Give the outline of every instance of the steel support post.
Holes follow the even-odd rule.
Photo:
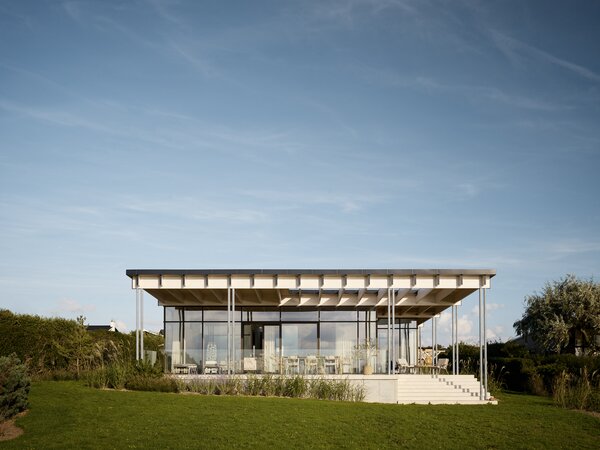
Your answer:
[[[456,374],[459,375],[460,373],[460,365],[459,344],[459,337],[458,332],[459,334],[458,322],[459,314],[458,310],[458,306],[456,306],[455,322],[456,324],[455,329],[456,327],[456,359],[457,369]]]
[[[236,343],[235,332],[236,328],[235,323],[235,288],[231,288],[232,308],[232,363],[233,367],[232,371],[235,375],[236,369]]]
[[[479,343],[480,357],[479,364],[480,380],[479,378],[480,384],[480,400],[483,400],[483,381],[484,383],[483,376],[483,360],[482,325],[482,290],[480,286],[478,290],[479,296]]]
[[[231,305],[230,290],[228,285],[227,292],[227,351],[226,366],[227,374],[230,374],[231,350]]]
[[[484,396],[487,401],[488,389],[488,369],[487,365],[488,359],[487,336],[486,313],[486,289],[483,289],[483,326],[484,348]]]
[[[391,332],[392,338],[392,373],[396,374],[395,373],[396,368],[397,354],[396,350],[397,346],[397,342],[395,334],[395,291],[392,287],[391,294],[391,298],[392,320],[392,334]]]
[[[143,291],[141,288],[139,292],[140,312],[140,359],[144,361],[144,328],[143,295]]]
[[[456,363],[455,359],[456,355],[455,350],[455,307],[456,306],[452,305],[451,310],[451,336],[452,358],[452,374],[455,375],[456,373]]]
[[[388,286],[387,316],[387,354],[386,356],[388,369],[387,372],[389,376],[392,372],[391,369],[391,365],[390,358],[392,357],[391,353],[391,346],[392,338],[390,337],[391,325],[390,327],[391,321],[392,309],[390,306],[392,294],[391,295],[391,290]]]
[[[433,336],[434,340],[433,345],[433,365],[437,367],[437,360],[438,362],[437,353],[437,327],[438,321],[436,316],[433,316],[433,327],[434,331]]]
[[[136,347],[136,361],[139,360],[139,288],[135,288],[136,302],[136,310],[135,327]]]
[[[435,323],[435,317],[432,317],[431,320],[431,349],[432,347],[431,356],[431,365],[435,364],[434,363],[434,347],[433,349],[435,337],[434,336],[435,330],[435,326],[434,321]],[[432,369],[432,373],[433,375],[433,371]]]
[[[422,331],[423,323],[422,323],[417,326],[418,331],[418,335],[417,337],[418,341],[417,354],[417,364],[423,364],[423,360],[422,341]]]

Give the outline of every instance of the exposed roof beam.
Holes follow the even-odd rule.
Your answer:
[[[208,289],[211,294],[215,297],[220,304],[222,304],[226,303],[226,300],[222,299],[214,290],[215,289]]]
[[[422,289],[419,289],[417,294],[416,297],[416,301],[418,302],[420,300],[424,298],[428,295],[434,290],[432,289],[420,288]]]
[[[253,289],[255,293],[257,300],[259,304],[263,304],[263,300],[261,294],[260,294],[258,289]]]
[[[441,300],[445,298],[454,292],[454,289],[441,289],[435,296],[435,300],[439,302]]]
[[[403,300],[410,292],[411,291],[410,288],[405,288],[401,289],[398,289],[396,292],[396,305],[400,304],[401,303],[405,303],[403,302],[407,300]]]
[[[167,303],[172,303],[180,305],[186,304],[185,300],[181,299],[179,296],[175,296],[171,291],[165,289],[165,290],[161,289],[156,291],[157,292],[157,296],[161,296],[164,298],[166,297],[170,299]]]

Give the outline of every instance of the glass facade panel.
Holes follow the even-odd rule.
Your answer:
[[[263,370],[267,373],[277,373],[280,369],[280,348],[279,329],[279,325],[274,326],[272,325],[266,325],[264,328],[264,337],[263,360]]]
[[[318,351],[317,332],[317,323],[313,324],[282,324],[282,356],[297,356],[316,355]]]
[[[357,311],[320,311],[320,321],[357,321]]]
[[[327,311],[287,309],[279,311],[241,307],[236,312],[235,336],[234,341],[236,357],[234,369],[236,373],[285,373],[320,374],[361,373],[366,359],[356,346],[369,341],[377,344],[379,352],[369,360],[376,373],[387,373],[387,322],[385,318],[376,320],[376,310],[358,311],[331,310]],[[221,374],[226,372],[227,350],[227,313],[225,309],[180,308],[166,307],[165,312],[165,354],[167,371],[190,370],[196,365],[199,373]],[[417,328],[415,320],[396,320],[394,339],[397,351],[396,358],[405,358],[410,365],[415,364],[417,356]],[[244,322],[240,321],[243,312]]]
[[[184,359],[183,350],[183,328],[181,323],[177,322],[165,323],[165,347],[166,367],[169,372],[174,372],[174,366],[178,364],[183,364]]]
[[[227,321],[227,312],[224,308],[223,310],[205,310],[204,313],[204,320],[207,321]]]
[[[204,341],[208,359],[210,352],[210,358],[219,363],[219,361],[224,362],[227,360],[227,323],[212,323],[206,322],[204,325],[204,331],[205,337]]]
[[[316,322],[318,319],[318,310],[310,311],[295,311],[285,310],[281,312],[281,321],[312,321]]]
[[[332,362],[335,366],[335,373],[352,373],[357,371],[356,351],[357,339],[357,323],[347,322],[325,322],[320,324],[320,356],[335,357]]]
[[[177,307],[165,307],[165,320],[168,321],[183,321],[184,309],[185,308]]]
[[[193,323],[185,323],[184,328],[184,344],[183,346],[184,364],[195,364],[201,367],[202,361],[202,324],[195,322]]]
[[[280,318],[280,314],[279,311],[252,311],[249,315],[249,321],[258,322],[279,322]]]
[[[196,309],[186,309],[185,314],[185,320],[186,322],[195,321],[202,321],[202,310]]]

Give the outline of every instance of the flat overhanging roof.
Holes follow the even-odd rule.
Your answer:
[[[309,275],[486,275],[493,277],[497,272],[493,269],[164,269],[160,270],[154,269],[129,269],[125,271],[127,276],[160,274],[167,275],[235,275],[250,274],[259,275],[263,274],[268,275],[300,275],[304,274]]]
[[[132,269],[125,272],[132,280],[132,288],[141,288],[157,299],[161,306],[202,306],[223,307],[227,305],[228,288],[234,290],[237,307],[249,306],[270,308],[274,307],[365,308],[376,308],[379,316],[384,315],[389,296],[394,303],[396,317],[410,318],[422,322],[440,313],[481,288],[486,289],[491,288],[491,278],[497,273],[491,269],[270,269],[162,269]]]

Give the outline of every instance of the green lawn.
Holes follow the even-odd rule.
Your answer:
[[[228,397],[95,390],[73,382],[41,382],[32,385],[30,412],[17,422],[26,433],[14,441],[0,442],[0,448],[190,448],[206,447],[315,448],[382,448],[386,447],[465,448],[600,448],[600,420],[582,413],[562,410],[553,406],[547,399],[531,396],[503,394],[499,406],[455,406],[383,405],[272,398]]]

